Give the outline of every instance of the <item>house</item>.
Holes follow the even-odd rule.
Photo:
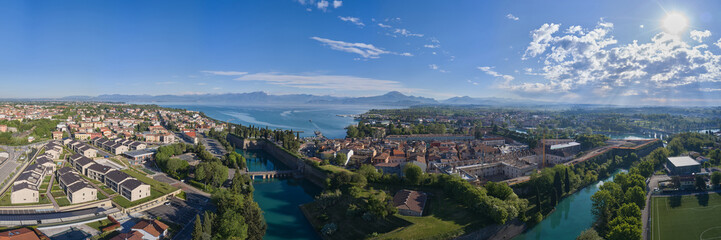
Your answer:
[[[37,158],[36,159],[36,163],[41,166],[47,169],[51,169],[53,172],[55,169],[56,165],[54,162],[49,156],[44,155]]]
[[[382,173],[387,174],[392,174],[399,175],[400,177],[401,171],[401,163],[395,162],[397,163],[378,163],[373,165],[376,169],[382,171]]]
[[[39,202],[39,196],[38,187],[34,186],[27,183],[20,183],[12,185],[11,202],[12,204],[35,203]]]
[[[93,188],[88,184],[83,181],[78,181],[66,187],[66,194],[71,203],[74,204],[92,201],[97,200],[97,189]]]
[[[122,182],[120,185],[120,191],[121,195],[131,201],[135,201],[143,198],[150,197],[150,185],[144,183],[136,179],[132,178]]]
[[[63,132],[61,131],[53,131],[52,134],[53,139],[56,140],[61,140],[63,137]]]
[[[87,173],[86,176],[90,177],[90,178],[101,182],[105,182],[105,176],[108,172],[112,170],[113,169],[109,167],[101,164],[96,163],[92,163],[87,169]]]
[[[91,159],[87,157],[83,156],[82,156],[74,161],[73,160],[73,165],[77,171],[81,173],[82,174],[87,175],[86,169],[92,164],[95,162]]]
[[[7,230],[9,231],[0,232],[0,240],[40,240],[36,232],[28,228],[19,228],[21,229]]]
[[[422,192],[404,189],[397,192],[394,197],[393,200],[394,207],[398,208],[398,213],[402,215],[409,216],[422,216],[426,203],[427,199],[427,195]]]
[[[135,224],[131,229],[140,233],[143,235],[142,239],[153,240],[160,239],[164,237],[168,234],[168,226],[158,220],[142,220]]]
[[[112,189],[117,192],[120,192],[120,184],[125,181],[132,178],[129,175],[121,171],[117,170],[110,170],[105,176],[105,184]]]

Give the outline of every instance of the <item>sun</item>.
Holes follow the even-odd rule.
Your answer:
[[[675,12],[671,12],[666,15],[662,21],[662,25],[665,31],[672,34],[678,34],[682,32],[688,25],[688,21],[686,17],[682,14]]]

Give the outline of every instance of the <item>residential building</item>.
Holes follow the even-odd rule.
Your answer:
[[[37,187],[24,182],[12,185],[11,202],[12,204],[35,203],[39,202],[39,192]]]
[[[131,229],[140,233],[143,235],[142,239],[147,240],[155,240],[160,239],[167,236],[169,227],[165,224],[158,220],[142,220],[135,224]]]
[[[701,165],[695,160],[688,156],[681,156],[677,157],[669,157],[666,166],[670,175],[691,175],[697,173],[701,171]]]
[[[398,209],[398,213],[402,215],[409,216],[422,216],[427,200],[427,195],[422,192],[404,189],[397,192],[393,198],[393,202],[394,206]]]

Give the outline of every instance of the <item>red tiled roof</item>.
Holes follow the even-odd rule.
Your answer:
[[[413,211],[422,213],[424,208],[427,197],[425,193],[417,191],[407,190],[404,189],[397,192],[393,199],[394,206],[400,209],[405,209]]]
[[[38,240],[40,239],[34,231],[30,229],[26,228],[21,228],[19,229],[12,230],[1,232],[0,233],[0,240],[11,240],[9,239],[16,240]]]

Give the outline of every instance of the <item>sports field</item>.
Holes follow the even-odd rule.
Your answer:
[[[653,197],[651,203],[651,212],[652,224],[650,230],[651,234],[650,240],[666,240],[679,239],[698,240],[721,239],[721,194],[712,194],[664,197]]]

